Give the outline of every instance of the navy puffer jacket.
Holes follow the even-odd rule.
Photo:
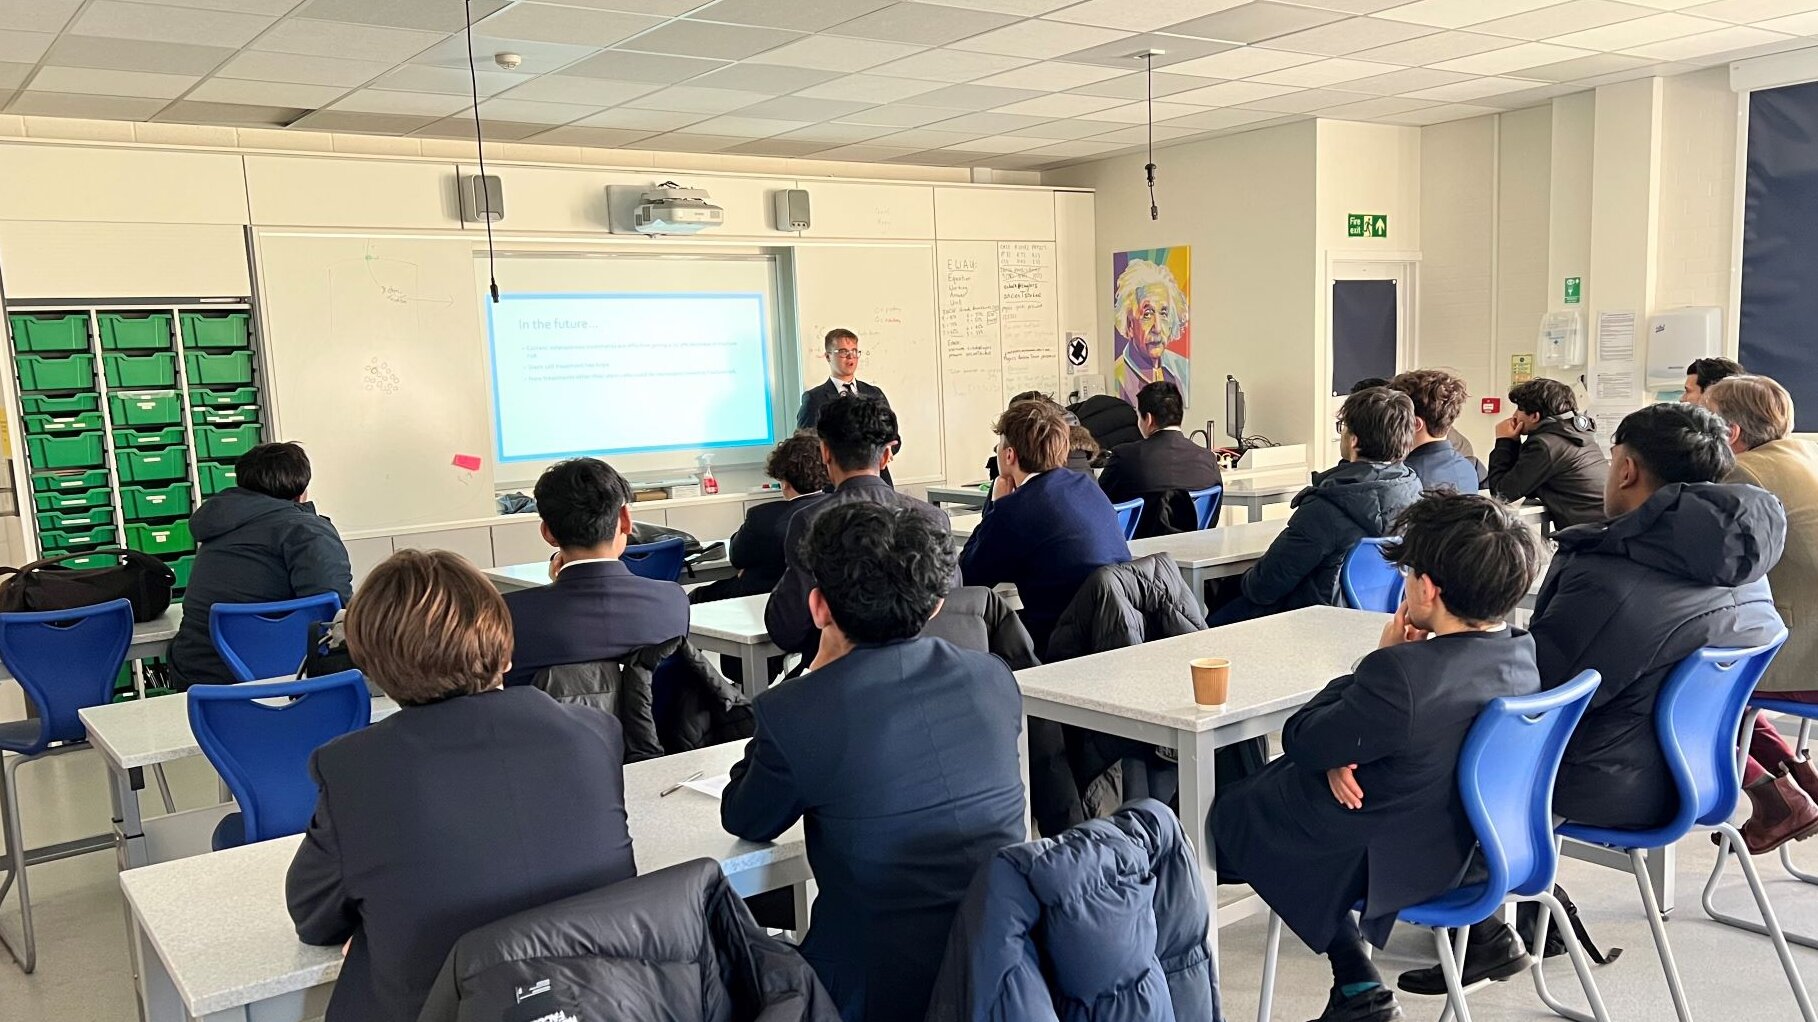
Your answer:
[[[1003,848],[980,870],[958,912],[926,1018],[930,1022],[1210,1022],[1220,1019],[1215,968],[1207,952],[1208,907],[1196,859],[1174,814],[1158,801],[1135,800],[1108,818],[1090,820],[1056,837]]]

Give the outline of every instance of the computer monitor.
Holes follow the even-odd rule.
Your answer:
[[[1228,435],[1242,448],[1246,423],[1245,396],[1241,386],[1234,376],[1228,375],[1226,385],[1226,418]]]

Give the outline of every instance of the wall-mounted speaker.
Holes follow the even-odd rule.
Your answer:
[[[460,179],[459,188],[462,219],[467,222],[502,221],[504,217],[502,186],[499,176],[489,174],[468,176]]]
[[[776,229],[780,231],[797,232],[809,229],[811,223],[810,214],[809,193],[802,189],[786,189],[775,192],[776,220]]]

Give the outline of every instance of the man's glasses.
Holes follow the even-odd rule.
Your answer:
[[[860,349],[841,349],[828,353],[830,357],[838,357],[844,359],[856,360],[860,357],[862,353]]]
[[[1346,422],[1342,419],[1335,419],[1333,424],[1335,436],[1341,438],[1347,434],[1348,430]]]

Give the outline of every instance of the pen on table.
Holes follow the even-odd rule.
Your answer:
[[[687,782],[696,780],[703,776],[704,771],[697,771],[686,778],[673,784],[659,793],[659,797],[665,797],[681,789]]]

